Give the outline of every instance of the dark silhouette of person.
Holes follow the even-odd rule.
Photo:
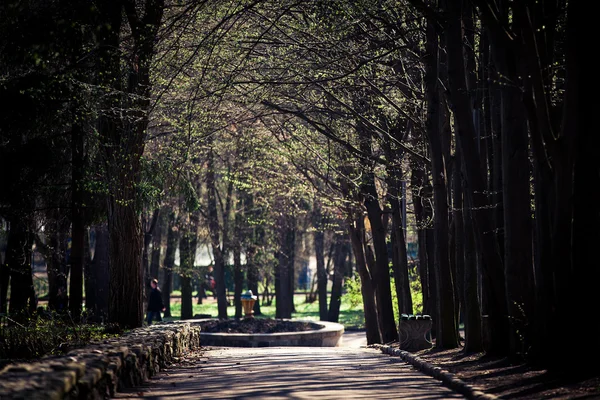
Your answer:
[[[152,289],[150,293],[148,301],[147,314],[147,321],[148,325],[151,325],[153,320],[162,321],[161,312],[165,311],[165,308],[162,297],[162,294],[158,286],[158,281],[155,277],[151,282]]]

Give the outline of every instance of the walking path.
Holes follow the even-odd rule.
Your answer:
[[[346,332],[341,347],[293,347],[239,348],[205,347],[155,376],[145,386],[118,393],[115,398],[180,399],[320,399],[409,399],[415,400],[454,399],[466,398],[446,387],[439,381],[418,371],[400,359],[383,354],[378,350],[365,347],[364,332]]]

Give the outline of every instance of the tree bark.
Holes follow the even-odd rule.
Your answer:
[[[413,314],[413,308],[408,271],[408,259],[401,210],[401,205],[397,195],[389,197],[389,203],[391,204],[392,218],[391,238],[390,239],[392,246],[392,265],[395,282],[396,296],[397,294],[398,309],[400,313],[409,314]]]
[[[347,222],[348,232],[353,252],[355,257],[357,269],[361,282],[361,291],[363,302],[367,343],[368,345],[382,343],[381,333],[378,321],[378,313],[372,281],[371,274],[367,266],[363,244],[364,226],[361,217],[353,218],[351,212],[347,212]]]
[[[114,2],[108,1],[98,3],[99,28],[96,33],[98,41],[97,61],[98,69],[97,84],[107,90],[102,101],[103,110],[99,119],[99,138],[103,146],[106,177],[108,189],[108,218],[110,237],[110,290],[109,319],[121,326],[131,328],[143,326],[143,299],[142,236],[140,220],[136,205],[136,187],[140,180],[140,160],[144,150],[144,139],[148,122],[148,110],[150,106],[150,66],[153,55],[156,36],[162,20],[164,0],[149,0],[144,4],[143,17],[139,16],[135,4],[129,1]],[[120,56],[121,40],[120,35],[125,14],[132,34],[131,60],[125,72],[122,67]],[[125,88],[122,82],[122,75],[127,75],[129,79]],[[125,118],[122,112],[125,105]]]
[[[463,256],[464,264],[464,309],[464,325],[465,335],[464,352],[481,352],[484,348],[484,341],[482,329],[480,294],[479,276],[478,271],[478,257],[475,244],[473,221],[470,200],[468,197],[464,197],[464,180],[461,176],[460,182],[461,190],[463,194],[463,210],[462,215],[464,238],[463,242],[464,246]],[[460,171],[465,167],[461,165]]]
[[[221,246],[221,229],[218,216],[217,201],[216,175],[213,149],[210,149],[208,154],[206,182],[208,194],[208,225],[215,265],[214,271],[215,275],[217,296],[218,318],[223,319],[227,319],[227,307],[228,303],[226,294],[225,273],[225,261]]]
[[[243,315],[242,310],[241,296],[243,288],[243,275],[241,259],[241,254],[240,247],[236,245],[233,249],[234,273],[234,294],[235,316],[236,319],[242,318]]]
[[[375,256],[374,268],[371,272],[375,292],[379,321],[383,342],[388,343],[398,339],[398,333],[394,316],[391,292],[391,286],[389,270],[389,258],[386,240],[386,233],[382,217],[383,213],[379,203],[379,197],[375,185],[375,177],[371,166],[367,166],[368,170],[364,172],[363,183],[361,187],[363,202],[369,220]],[[371,136],[366,126],[359,121],[357,129],[361,142],[360,146],[362,151],[367,154],[371,154]]]
[[[85,233],[83,188],[84,160],[84,132],[79,124],[75,123],[72,128],[71,135],[72,175],[72,185],[71,220],[72,224],[71,235],[70,268],[69,301],[69,308],[71,316],[75,322],[79,321],[81,316],[83,299],[83,272],[85,260],[84,249],[85,243],[84,239]]]
[[[439,121],[440,106],[438,80],[438,42],[436,29],[432,23],[428,23],[426,31],[427,42],[426,47],[425,67],[426,71],[425,82],[427,102],[427,112],[426,131],[429,141],[432,164],[434,198],[435,256],[435,262],[437,293],[437,309],[438,321],[436,332],[436,348],[455,348],[459,346],[455,314],[455,297],[452,272],[450,266],[448,241],[449,239],[448,230],[447,173],[444,166],[445,162],[444,158]]]
[[[3,261],[0,265],[0,313],[6,314],[8,309],[8,290],[10,282],[10,271],[9,267],[7,263],[8,257],[8,242],[7,247],[5,252],[5,256]]]
[[[162,248],[163,238],[167,221],[166,215],[167,211],[167,207],[162,207],[159,213],[157,223],[154,229],[152,237],[152,248],[150,260],[150,277],[159,279],[159,274],[161,259]]]
[[[192,281],[194,273],[194,265],[198,238],[199,216],[197,211],[191,211],[189,217],[189,222],[186,224],[185,229],[181,236],[180,243],[180,269],[179,274],[181,277],[181,320],[193,318],[193,290]]]
[[[90,269],[94,302],[92,310],[94,320],[102,322],[107,321],[108,316],[109,294],[109,260],[110,256],[109,249],[109,236],[108,225],[105,223],[94,226],[95,238],[94,257]],[[86,300],[86,309],[87,307],[87,298]]]
[[[434,325],[437,324],[431,303],[431,296],[432,289],[430,283],[433,279],[430,273],[427,246],[427,230],[428,216],[426,215],[424,203],[426,201],[423,197],[422,192],[425,191],[424,173],[422,167],[411,161],[411,183],[415,220],[417,227],[419,260],[418,267],[421,284],[421,288],[423,305],[423,314],[434,315]]]
[[[388,187],[387,192],[387,202],[389,205],[392,220],[390,237],[391,251],[392,269],[394,276],[397,301],[399,313],[409,314],[413,314],[413,307],[408,268],[408,261],[406,241],[404,232],[405,222],[405,205],[403,202],[406,198],[403,187],[403,183],[399,179],[402,175],[402,169],[393,165],[396,161],[402,159],[402,153],[398,151],[394,151],[390,142],[387,141],[383,144],[387,159],[391,164],[385,167],[387,171],[386,182]],[[405,126],[396,126],[393,131],[405,130]],[[394,134],[397,140],[405,139],[399,134]]]
[[[319,204],[315,202],[314,209],[314,215],[313,220],[316,228],[313,234],[316,261],[317,283],[317,289],[319,305],[319,318],[324,321],[327,320],[327,282],[328,284],[327,274],[325,266],[325,256],[324,251],[325,234],[323,230],[323,217],[321,213],[321,209]]]
[[[485,183],[481,169],[481,161],[477,153],[476,138],[466,87],[461,28],[461,6],[460,2],[446,1],[447,20],[445,33],[448,58],[448,71],[450,92],[455,117],[457,124],[458,141],[465,165],[467,185],[465,194],[472,199],[474,224],[476,231],[476,237],[477,248],[481,250],[484,263],[484,287],[483,291],[489,298],[489,311],[486,320],[486,326],[491,338],[489,343],[490,347],[485,350],[491,354],[507,355],[508,349],[509,322],[507,314],[504,273],[502,261],[495,238],[487,233],[493,230],[489,205],[485,191]]]
[[[84,252],[85,256],[84,263],[84,288],[85,310],[85,319],[91,322],[97,320],[93,311],[96,309],[96,294],[94,290],[95,285],[92,279],[93,251],[91,244],[91,236],[95,236],[95,231],[92,231],[93,227],[89,227],[85,232],[84,241]]]
[[[497,26],[487,31],[490,38],[492,58],[499,75],[497,80],[507,80],[513,84],[500,85],[501,102],[502,188],[504,211],[504,266],[507,307],[511,324],[510,341],[510,354],[514,356],[524,353],[530,346],[531,335],[529,322],[534,320],[533,310],[534,300],[531,226],[529,144],[526,116],[520,87],[516,85],[525,71],[519,67],[517,60],[521,58],[519,47],[505,37],[505,33]],[[518,6],[515,13],[517,21],[519,17]]]
[[[31,261],[32,255],[32,237],[28,222],[28,218],[20,216],[11,218],[7,247],[6,264],[9,270],[10,278],[10,288],[11,294],[8,309],[9,314],[19,321],[23,321],[36,310],[37,304],[35,297],[32,275]]]
[[[335,258],[333,266],[334,271],[333,274],[333,281],[330,302],[327,317],[327,321],[334,322],[338,322],[339,318],[341,303],[342,292],[344,272],[346,265],[346,261],[349,251],[347,242],[343,238],[338,235],[335,235]]]
[[[462,178],[461,157],[459,153],[459,149],[457,149],[453,162],[455,163],[452,176],[452,183],[453,203],[452,207],[454,238],[455,275],[455,292],[457,295],[457,303],[460,315],[459,324],[461,319],[466,325],[466,315],[473,310],[466,311],[468,306],[465,301],[465,242],[465,235],[463,215],[465,208],[463,201]]]
[[[159,278],[155,275],[152,275],[150,268],[151,252],[151,244],[153,240],[153,237],[156,226],[160,217],[160,208],[156,208],[152,213],[152,215],[149,221],[145,218],[142,225],[144,229],[143,249],[142,262],[142,268],[144,272],[146,285],[149,285],[152,278]]]
[[[164,266],[164,284],[161,286],[162,290],[163,302],[166,308],[164,315],[166,317],[171,317],[170,303],[172,286],[172,281],[176,251],[179,241],[178,217],[176,211],[172,209],[168,211],[167,239],[166,244]]]
[[[290,285],[289,275],[293,273],[295,222],[295,218],[286,216],[280,218],[279,228],[280,232],[280,238],[279,249],[277,253],[278,266],[275,279],[276,293],[276,318],[291,318],[292,314],[293,291]]]
[[[567,174],[556,181],[568,181],[572,176],[572,209],[560,209],[567,217],[571,217],[572,243],[570,250],[571,263],[557,264],[558,300],[557,316],[571,315],[578,320],[583,320],[593,314],[597,303],[597,284],[600,273],[597,268],[589,266],[590,261],[595,259],[595,252],[599,236],[598,226],[600,205],[598,199],[599,170],[597,160],[597,151],[600,143],[597,132],[590,128],[598,124],[596,119],[598,83],[587,79],[594,74],[593,56],[589,51],[589,39],[595,32],[595,17],[583,4],[576,2],[567,2],[566,83],[562,127],[562,135],[566,142],[566,151],[572,150],[573,159],[567,156],[564,159],[573,161],[572,175]],[[558,360],[553,360],[552,369],[566,369],[576,373],[585,370],[586,360],[600,356],[600,345],[596,340],[585,347],[585,352],[578,352],[565,356],[570,365],[561,364]],[[579,336],[575,331],[568,331],[564,337],[571,341],[576,341]],[[591,335],[596,335],[600,329],[595,323],[589,330]],[[569,250],[569,242],[555,242],[553,246],[564,246],[565,250]],[[555,230],[556,239],[561,239]],[[564,167],[565,172],[570,170]]]
[[[254,295],[259,295],[258,288],[259,274],[258,267],[256,263],[256,258],[257,248],[260,246],[263,239],[263,230],[259,227],[251,227],[248,234],[244,237],[246,260],[247,282],[249,291],[250,289]],[[254,202],[253,195],[249,193],[244,193],[243,196],[244,212],[244,216],[247,221],[252,220],[257,217],[257,212],[254,207]],[[260,305],[260,301],[256,300],[253,311],[255,315],[261,315]]]
[[[64,309],[67,305],[66,303],[68,267],[66,263],[67,238],[69,235],[69,223],[68,219],[61,216],[57,209],[50,217],[46,232],[46,243],[36,243],[43,253],[46,260],[48,283],[48,308],[52,310]],[[64,296],[59,297],[59,290]]]

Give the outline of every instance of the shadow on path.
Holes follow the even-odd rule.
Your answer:
[[[438,380],[419,372],[397,358],[384,355],[378,350],[365,348],[361,332],[352,332],[341,347],[285,347],[263,348],[233,348],[205,347],[195,354],[182,360],[154,377],[145,386],[118,393],[115,398],[182,399],[315,399],[404,399],[423,400],[465,398],[442,385]]]

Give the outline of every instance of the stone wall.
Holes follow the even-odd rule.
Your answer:
[[[200,347],[200,326],[186,322],[169,322],[136,329],[117,338],[91,344],[83,348],[73,350],[62,356],[45,357],[33,362],[14,363],[6,366],[0,371],[0,399],[103,399],[114,396],[116,392],[123,388],[136,386],[141,384],[179,356],[191,349]]]

